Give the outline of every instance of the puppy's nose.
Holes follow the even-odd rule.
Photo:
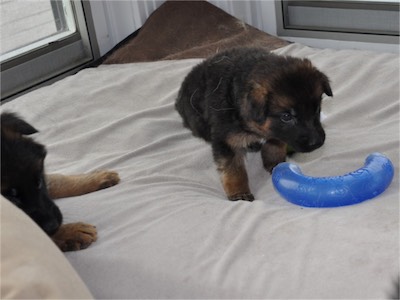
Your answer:
[[[323,135],[314,135],[310,137],[309,136],[308,144],[310,148],[314,148],[314,149],[318,148],[323,145],[325,138]]]
[[[45,232],[49,235],[52,235],[57,231],[60,226],[60,223],[55,219],[51,219],[53,220],[48,220],[45,222],[44,222],[41,224],[40,225]]]
[[[302,152],[307,152],[312,151],[322,146],[326,137],[323,135],[314,134],[316,135],[305,135],[301,136],[298,140],[300,145],[302,145]]]

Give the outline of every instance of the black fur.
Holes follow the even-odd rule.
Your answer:
[[[194,135],[211,143],[213,154],[219,170],[223,173],[229,173],[228,177],[222,179],[229,182],[229,187],[236,181],[232,178],[247,180],[247,174],[243,171],[228,170],[232,164],[236,164],[235,169],[242,169],[243,163],[237,162],[246,151],[261,150],[265,169],[269,171],[277,164],[285,160],[287,144],[297,152],[308,152],[323,146],[325,134],[320,122],[320,109],[322,93],[332,96],[328,78],[313,66],[309,60],[275,55],[258,48],[235,48],[218,54],[197,65],[187,76],[183,82],[176,101],[176,108],[182,117],[184,125],[190,129]],[[252,200],[253,197],[246,187],[238,189],[239,195],[227,195],[230,200]]]
[[[44,160],[46,156],[46,151],[45,147],[26,136],[37,132],[35,128],[14,114],[10,113],[3,113],[1,116],[1,194],[29,215],[47,234],[52,235],[57,231],[62,222],[62,215],[59,209],[49,197],[47,190],[44,172]]]

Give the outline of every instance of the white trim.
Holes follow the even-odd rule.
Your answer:
[[[48,46],[50,43],[63,40],[63,39],[68,37],[75,33],[75,29],[74,31],[68,31],[56,34],[48,37],[27,45],[0,55],[0,62],[2,63],[7,61],[10,59],[16,58],[24,54],[37,49]]]
[[[285,39],[292,42],[295,42],[312,47],[319,48],[344,49],[352,49],[373,51],[377,52],[398,53],[400,52],[400,48],[399,44],[394,44],[372,43],[361,42],[351,41],[344,41],[324,39],[303,38],[299,37],[282,37]]]

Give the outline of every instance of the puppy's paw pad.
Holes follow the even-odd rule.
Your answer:
[[[80,222],[78,223],[74,223],[66,224],[62,225],[58,231],[52,237],[52,238],[62,251],[75,251],[85,249],[92,243],[97,240],[97,231],[95,226]]]
[[[255,199],[253,195],[254,194],[248,193],[242,193],[244,194],[239,194],[227,196],[230,201],[235,201],[242,200],[251,202]]]
[[[98,182],[98,190],[108,188],[117,184],[120,182],[120,178],[117,172],[104,170],[105,171],[96,171],[93,173],[96,177],[96,179]]]

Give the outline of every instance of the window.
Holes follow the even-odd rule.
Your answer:
[[[40,84],[77,70],[100,56],[96,47],[94,30],[88,26],[90,22],[90,5],[88,1],[55,0],[38,1],[16,0],[1,0],[0,5],[1,46],[0,51],[1,73],[1,100],[6,99]]]
[[[399,2],[394,0],[378,1],[365,0],[341,1],[330,0],[320,1],[291,1],[283,0],[277,7],[278,34],[285,36],[304,37],[371,42],[390,43],[398,43],[399,39]]]

